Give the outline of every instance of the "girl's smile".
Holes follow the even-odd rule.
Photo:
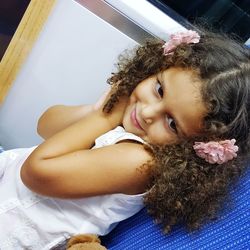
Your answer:
[[[137,118],[136,110],[136,106],[131,112],[130,114],[131,122],[132,124],[133,122],[133,125],[137,128],[141,130],[143,130],[143,129],[140,124],[140,123]]]
[[[148,142],[158,144],[163,144],[175,142],[180,136],[190,136],[199,133],[202,127],[202,120],[206,112],[206,110],[201,98],[200,89],[201,82],[196,79],[196,72],[189,70],[185,70],[181,68],[170,68],[164,71],[163,71],[158,74],[148,78],[143,81],[135,88],[130,97],[123,119],[123,125],[126,130],[139,136]]]

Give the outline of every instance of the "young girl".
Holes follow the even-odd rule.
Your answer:
[[[38,131],[46,140],[39,146],[6,151],[0,154],[1,173],[0,188],[0,249],[49,249],[75,234],[82,233],[107,234],[118,222],[131,216],[140,210],[144,203],[156,221],[162,223],[164,230],[169,231],[174,224],[183,223],[190,229],[195,229],[208,219],[213,218],[225,199],[228,187],[245,170],[250,144],[249,136],[250,120],[250,50],[222,35],[201,31],[188,31],[171,35],[169,42],[151,41],[138,47],[132,56],[125,56],[120,59],[118,66],[118,72],[113,74],[108,81],[113,87],[104,102],[95,106],[82,106],[72,107],[56,106],[48,110],[39,120]]]

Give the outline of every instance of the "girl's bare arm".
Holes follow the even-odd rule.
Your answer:
[[[24,163],[21,170],[21,177],[23,182],[27,187],[36,192],[48,196],[66,198],[74,198],[91,196],[110,193],[137,193],[144,190],[147,175],[138,171],[138,168],[149,159],[149,155],[143,148],[143,146],[135,143],[122,143],[97,149],[89,150],[93,145],[96,138],[120,124],[124,111],[117,108],[111,114],[107,115],[98,110],[92,112],[85,117],[49,138],[33,151]]]
[[[93,110],[93,105],[84,105],[70,106],[60,105],[56,105],[47,109],[38,120],[37,131],[37,132],[42,138],[47,139],[53,135],[64,129],[74,123],[78,121],[86,115]]]
[[[108,89],[98,100],[95,104],[85,105],[70,106],[62,105],[55,105],[47,109],[38,120],[37,131],[37,132],[42,138],[47,139],[53,135],[64,129],[74,123],[78,121],[94,110],[96,110],[100,108],[103,104],[106,98],[109,93],[110,89]]]

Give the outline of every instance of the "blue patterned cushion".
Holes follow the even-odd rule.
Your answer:
[[[232,249],[236,250],[241,249],[250,249],[250,209],[249,205],[250,193],[250,169],[231,191],[232,196],[234,200],[234,207],[229,207],[226,205],[218,220],[209,222],[199,232],[188,234],[182,226],[176,226],[170,234],[164,236],[161,232],[159,226],[153,224],[152,220],[147,214],[145,209],[134,216],[122,222],[108,235],[102,238],[102,243],[110,250],[140,250],[144,249],[151,250],[165,250],[198,249],[202,250],[206,249],[213,250],[217,249],[224,250]]]

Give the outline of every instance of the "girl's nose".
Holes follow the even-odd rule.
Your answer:
[[[160,113],[161,113],[161,109],[159,105],[155,104],[149,104],[151,105],[144,106],[141,111],[141,115],[143,120],[144,120],[146,124],[152,124],[157,117],[159,117]]]

